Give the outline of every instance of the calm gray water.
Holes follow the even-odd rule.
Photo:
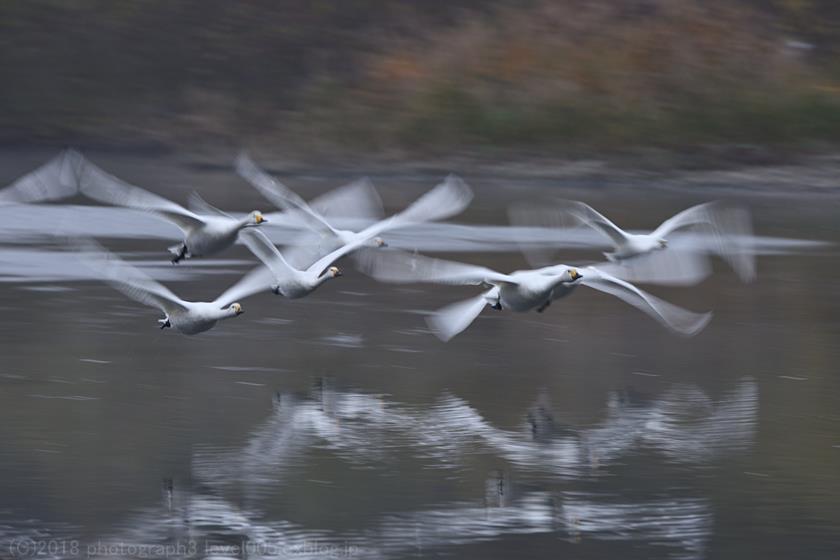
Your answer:
[[[711,278],[694,288],[649,288],[657,295],[696,311],[714,310],[713,322],[697,338],[676,338],[640,312],[608,296],[580,290],[542,314],[483,313],[472,327],[446,345],[428,333],[421,314],[475,293],[468,288],[380,285],[352,270],[304,300],[289,301],[263,293],[244,302],[245,314],[195,338],[156,329],[157,312],[133,303],[104,284],[80,280],[76,261],[51,234],[61,231],[93,235],[190,299],[212,299],[255,262],[240,246],[217,258],[171,267],[164,251],[175,231],[149,215],[119,210],[52,205],[0,208],[0,557],[469,558],[836,558],[840,547],[840,347],[840,269],[834,247],[803,244],[796,240],[840,241],[836,195],[773,195],[697,187],[690,191],[488,179],[461,169],[477,198],[459,223],[504,225],[509,203],[553,195],[585,199],[628,227],[651,228],[683,207],[712,198],[736,198],[750,207],[761,246],[756,283],[744,285],[719,261]],[[192,184],[219,207],[244,211],[270,207],[229,173],[211,169],[185,169],[115,158],[110,169],[133,181],[183,201]],[[506,270],[526,266],[502,230],[442,226],[391,241]],[[434,177],[374,177],[388,208],[397,209],[434,183]],[[291,177],[288,183],[308,197],[351,177]],[[568,247],[561,252],[564,263],[596,259],[599,253]],[[27,168],[25,158],[4,165],[4,184]]]

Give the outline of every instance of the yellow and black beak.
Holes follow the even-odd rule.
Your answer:
[[[255,220],[256,224],[261,224],[269,222],[268,221],[262,214],[258,213],[257,215],[256,213]]]
[[[569,269],[569,274],[572,281],[576,281],[581,278],[582,278],[582,275],[575,269]]]

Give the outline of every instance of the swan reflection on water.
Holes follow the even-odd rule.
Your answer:
[[[400,558],[436,549],[484,543],[511,536],[544,534],[567,544],[625,541],[668,551],[667,557],[701,558],[715,522],[712,506],[697,490],[660,487],[655,493],[626,495],[612,483],[610,492],[599,487],[600,475],[625,454],[641,446],[678,465],[703,464],[750,448],[754,439],[758,408],[757,382],[746,377],[716,400],[693,385],[677,385],[649,401],[637,403],[621,394],[609,395],[605,419],[589,427],[557,426],[550,405],[540,396],[530,411],[524,411],[520,430],[494,428],[470,403],[452,395],[443,396],[431,407],[394,402],[382,395],[338,390],[321,380],[307,397],[278,393],[270,415],[241,446],[233,449],[199,448],[192,453],[192,487],[182,488],[177,480],[165,479],[160,504],[122,519],[114,531],[97,539],[98,557],[124,557],[128,546],[142,555],[141,547],[189,542],[193,550],[165,549],[169,557],[213,556],[283,558],[319,558],[329,554],[370,558]],[[325,530],[290,521],[275,520],[263,510],[271,504],[268,493],[300,482],[294,478],[307,468],[309,454],[327,452],[352,465],[390,469],[394,455],[407,453],[424,469],[475,469],[470,454],[491,455],[493,463],[510,465],[487,470],[483,495],[440,502],[434,499],[406,511],[375,514],[359,528]],[[6,525],[0,511],[0,543],[27,535],[32,539],[69,538],[74,528],[36,524],[38,529]]]
[[[466,452],[489,452],[521,469],[571,479],[594,476],[626,452],[642,446],[656,452],[671,462],[703,464],[728,453],[748,450],[755,436],[758,408],[758,384],[751,378],[745,378],[715,401],[694,385],[677,385],[650,402],[635,404],[615,393],[608,397],[606,419],[590,427],[557,431],[545,406],[537,406],[524,416],[523,426],[517,431],[496,428],[465,400],[447,394],[430,407],[417,407],[390,402],[384,396],[337,390],[320,385],[309,399],[301,399],[288,394],[277,395],[271,416],[240,449],[224,451],[201,449],[193,457],[193,471],[207,484],[251,488],[279,483],[286,470],[304,460],[305,452],[316,449],[328,450],[349,463],[368,465],[387,462],[397,449],[409,452],[428,469],[462,469]]]

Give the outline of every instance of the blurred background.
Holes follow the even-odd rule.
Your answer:
[[[84,0],[76,1],[0,2],[0,106],[0,141],[167,149],[267,143],[295,154],[420,151],[435,154],[498,146],[543,151],[655,149],[690,150],[713,146],[737,146],[736,151],[753,153],[757,149],[814,150],[840,139],[840,66],[837,58],[840,5],[830,0],[525,0],[454,0],[413,3],[378,0],[252,0],[234,3],[221,0]]]

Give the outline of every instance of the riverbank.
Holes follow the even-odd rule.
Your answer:
[[[293,151],[272,150],[263,147],[249,150],[252,156],[270,172],[295,184],[340,184],[361,176],[370,176],[375,182],[433,180],[454,172],[474,183],[510,189],[518,187],[571,189],[584,191],[591,189],[694,190],[718,194],[733,193],[793,196],[807,194],[840,195],[840,151],[828,151],[808,155],[775,153],[757,148],[741,147],[683,154],[652,151],[596,156],[532,155],[514,152],[478,150],[437,157],[398,152],[373,154],[363,157],[347,153],[315,154],[302,155]],[[207,181],[206,187],[218,192],[237,181],[232,162],[240,149],[228,147],[204,147],[197,150],[92,148],[79,147],[80,151],[100,165],[129,181],[140,175],[166,189],[165,185],[178,189],[197,180]],[[60,150],[61,146],[5,146],[0,149],[0,185],[4,186],[51,158]]]

